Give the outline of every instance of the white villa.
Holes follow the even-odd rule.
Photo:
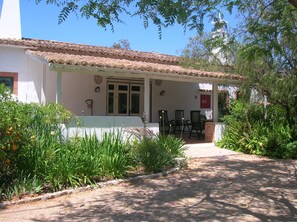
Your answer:
[[[85,126],[97,128],[112,126],[137,126],[141,125],[140,117],[144,111],[147,117],[148,126],[157,130],[159,121],[158,110],[167,110],[169,119],[175,119],[175,110],[184,110],[185,119],[190,119],[190,110],[199,110],[207,115],[212,122],[214,131],[217,124],[219,114],[218,99],[220,92],[218,85],[239,85],[243,78],[238,75],[203,71],[183,68],[179,66],[180,57],[175,56],[145,52],[79,44],[27,38],[22,37],[21,28],[19,0],[4,0],[0,21],[0,82],[12,87],[14,93],[20,101],[28,103],[33,102],[43,104],[54,102],[61,104],[78,116],[85,116]],[[203,84],[212,84],[211,90],[203,90]]]

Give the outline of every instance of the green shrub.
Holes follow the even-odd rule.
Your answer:
[[[16,101],[8,100],[2,100],[0,103],[0,114],[1,118],[0,125],[0,184],[7,184],[12,183],[14,179],[18,178],[19,169],[23,169],[18,167],[20,156],[22,156],[22,152],[28,148],[31,143],[30,139],[31,135],[30,129],[28,128],[30,119],[27,116],[28,107],[27,106]]]
[[[294,145],[288,145],[297,139],[294,127],[290,126],[287,120],[285,111],[282,107],[275,105],[269,105],[265,111],[263,105],[245,103],[242,101],[237,101],[232,104],[230,115],[226,116],[224,119],[226,126],[223,138],[219,143],[220,146],[234,150],[246,153],[260,155],[265,155],[273,157],[288,158],[294,156]]]
[[[145,138],[136,145],[135,149],[135,153],[137,160],[139,160],[141,164],[144,168],[145,172],[153,172],[153,173],[162,171],[170,167],[174,166],[175,162],[175,158],[180,157],[184,157],[184,152],[182,148],[184,142],[180,139],[169,135],[169,136],[158,135],[157,137],[149,138]]]
[[[50,104],[45,106],[41,106],[36,104],[25,104],[20,102],[16,99],[13,99],[7,90],[4,85],[0,85],[0,114],[1,118],[0,127],[0,185],[0,189],[4,190],[14,186],[19,181],[29,181],[34,178],[43,180],[46,176],[47,170],[49,167],[50,159],[64,143],[62,133],[61,124],[70,121],[72,114],[60,105],[56,104]]]
[[[287,144],[285,152],[283,152],[283,156],[281,157],[286,158],[291,158],[296,159],[297,157],[297,141],[295,141]]]

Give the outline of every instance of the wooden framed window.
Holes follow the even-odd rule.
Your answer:
[[[0,84],[4,84],[10,88],[12,89],[13,94],[18,95],[18,73],[10,72],[0,72]]]
[[[124,116],[140,116],[143,112],[144,104],[143,99],[144,95],[143,84],[138,83],[124,82],[123,83],[117,82],[108,82],[107,91],[107,104],[108,102],[107,110],[107,114],[109,115]]]

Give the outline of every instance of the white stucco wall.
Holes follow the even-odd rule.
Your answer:
[[[56,98],[56,81],[57,73],[49,70],[48,64],[26,55],[24,48],[0,46],[0,72],[11,72],[18,73],[18,97],[20,101],[30,103],[30,102],[41,103],[46,103],[55,102]],[[90,108],[88,108],[85,102],[86,99],[93,99],[93,111],[94,115],[106,115],[106,78],[103,78],[103,82],[100,84],[96,84],[94,80],[94,75],[87,74],[67,73],[62,73],[62,105],[63,105],[77,115],[90,115],[91,113]],[[95,88],[99,86],[101,91],[95,93]]]
[[[106,115],[106,78],[103,77],[103,82],[100,84],[96,84],[94,80],[94,75],[88,74],[84,74],[70,73],[66,72],[62,74],[62,97],[61,102],[67,109],[71,110],[74,114],[82,116],[82,115],[89,116],[91,115],[91,110],[86,104],[85,100],[89,99],[93,99],[93,115],[99,116]],[[50,75],[51,75],[48,79],[52,85],[56,86],[56,73],[51,72]],[[95,87],[100,87],[100,92],[95,92]],[[50,97],[54,96],[55,99],[55,95],[51,95]],[[49,94],[53,94],[50,91]]]
[[[20,101],[25,102],[33,102],[40,103],[40,95],[37,93],[40,92],[41,79],[39,74],[41,65],[38,67],[25,53],[25,49],[21,48],[14,47],[0,46],[0,72],[13,72],[18,73],[18,97]]]
[[[204,112],[212,109],[212,107],[209,109],[200,109],[200,94],[211,95],[211,92],[203,92],[199,91],[198,83],[177,82],[171,81],[162,81],[162,86],[157,86],[153,80],[152,83],[152,122],[158,122],[159,120],[158,115],[158,111],[163,109],[168,110],[168,114],[169,120],[175,119],[175,110],[185,110],[185,119],[190,119],[190,110],[201,110],[203,114]],[[161,97],[160,92],[164,90],[165,94]]]
[[[101,139],[104,133],[121,133],[126,139],[130,138],[132,139],[134,138],[130,131],[138,131],[143,132],[144,129],[142,121],[140,117],[134,116],[80,116],[78,118],[80,122],[80,126],[78,127],[72,124],[67,126],[64,131],[64,135],[68,138],[72,137],[77,136],[83,137],[85,134],[90,135],[96,134],[97,138]],[[155,135],[159,134],[159,125],[156,123],[147,124],[147,129],[151,131]]]
[[[45,87],[46,101],[47,103],[54,102],[55,102],[56,98],[56,79],[57,75],[56,72],[49,71],[49,69],[47,65],[46,68],[45,81],[46,85]]]
[[[42,85],[43,79],[43,63],[40,62],[29,57],[27,57],[27,77],[28,93],[30,99],[32,99],[26,102],[36,102],[41,103],[42,99],[43,83]]]
[[[87,116],[91,115],[91,110],[87,106],[85,99],[93,99],[93,116],[106,116],[106,103],[107,105],[106,96],[106,86],[107,78],[103,76],[103,80],[101,84],[96,84],[94,80],[94,75],[88,74],[69,73],[63,72],[62,75],[62,99],[61,103],[75,114],[80,116],[82,115]],[[168,110],[169,119],[175,119],[175,110],[180,109],[185,110],[185,118],[190,120],[190,110],[200,110],[204,113],[212,108],[208,109],[200,109],[200,94],[206,94],[211,95],[211,92],[201,92],[198,87],[198,83],[192,83],[168,81],[162,81],[162,86],[157,86],[152,80],[152,114],[152,122],[158,122],[158,110],[164,109]],[[49,72],[47,79],[47,98],[55,100],[55,93],[52,89],[56,89],[56,72]],[[160,93],[163,89],[165,91],[165,95],[161,97]],[[100,87],[100,92],[95,92],[95,87]]]

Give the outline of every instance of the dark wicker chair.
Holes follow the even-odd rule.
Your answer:
[[[206,118],[205,117],[204,115],[201,115],[201,111],[197,110],[194,110],[190,112],[191,124],[190,122],[191,127],[190,131],[189,138],[193,135],[195,134],[197,137],[198,138],[203,136],[203,132]]]
[[[189,120],[185,120],[184,115],[184,110],[175,110],[175,119],[174,132],[184,132],[184,131],[187,126],[188,131],[190,131],[189,124]]]
[[[175,125],[174,121],[169,121],[168,117],[168,113],[167,110],[160,110],[158,111],[159,119],[159,132],[163,134],[167,134],[173,132],[173,130],[175,126]]]

